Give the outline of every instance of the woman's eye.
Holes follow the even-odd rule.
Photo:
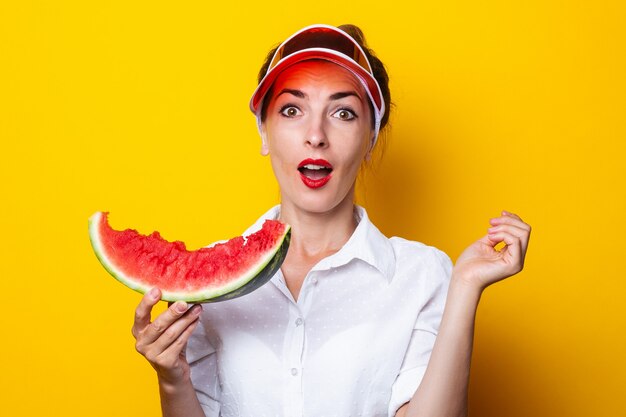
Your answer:
[[[299,110],[297,107],[291,106],[284,106],[280,111],[281,114],[288,117],[294,117],[298,115],[299,114]]]
[[[355,118],[356,116],[351,110],[345,109],[339,109],[334,115],[334,117],[336,117],[342,120],[351,120]]]

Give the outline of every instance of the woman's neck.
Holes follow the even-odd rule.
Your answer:
[[[339,250],[349,239],[356,227],[356,222],[354,216],[354,204],[352,198],[346,198],[337,206],[327,212],[317,213],[306,211],[288,203],[283,203],[281,207],[280,220],[291,224],[292,230],[290,252],[298,258],[323,258]]]

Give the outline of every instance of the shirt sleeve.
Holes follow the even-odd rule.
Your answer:
[[[423,307],[418,314],[408,347],[397,378],[392,386],[391,398],[389,404],[388,417],[394,417],[398,409],[410,400],[419,386],[426,370],[428,363],[439,328],[444,307],[452,270],[452,262],[446,254],[436,248],[432,248],[433,254],[431,261],[426,263],[426,267],[430,269],[426,275],[428,282],[426,288],[429,294]]]
[[[220,392],[217,367],[216,351],[207,337],[207,330],[201,316],[199,323],[190,337],[186,349],[186,358],[190,366],[192,386],[193,385],[198,399],[206,417],[218,417],[220,412],[220,402],[219,404]]]

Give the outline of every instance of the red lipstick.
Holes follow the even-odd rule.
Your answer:
[[[323,159],[313,159],[309,158],[304,160],[298,165],[298,169],[302,168],[306,165],[315,165],[324,167],[330,169],[332,169],[332,165],[327,161]]]
[[[310,188],[315,189],[322,187],[331,179],[332,165],[327,161],[323,159],[313,159],[309,158],[304,160],[298,165],[298,169],[301,179],[306,186]]]

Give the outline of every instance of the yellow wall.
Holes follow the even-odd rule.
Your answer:
[[[0,317],[0,414],[8,416],[159,416],[158,397],[152,368],[135,352],[130,331],[133,311],[141,296],[120,285],[104,271],[91,251],[87,234],[87,217],[97,210],[110,210],[113,227],[134,227],[146,233],[157,229],[167,238],[184,240],[193,248],[240,233],[277,199],[278,191],[267,159],[261,157],[254,119],[246,107],[258,68],[269,46],[307,23],[361,24],[373,47],[388,65],[396,107],[389,147],[377,171],[369,175],[360,199],[382,231],[437,245],[455,259],[465,246],[485,233],[489,219],[504,208],[518,213],[534,227],[524,272],[487,290],[479,310],[471,384],[471,415],[476,417],[623,416],[626,379],[623,296],[626,289],[624,276],[626,85],[624,9],[620,1],[423,1],[410,10],[408,3],[376,2],[226,2],[213,6],[207,1],[162,2],[117,0],[104,2],[64,1],[5,1],[0,4],[0,262],[3,299]]]

